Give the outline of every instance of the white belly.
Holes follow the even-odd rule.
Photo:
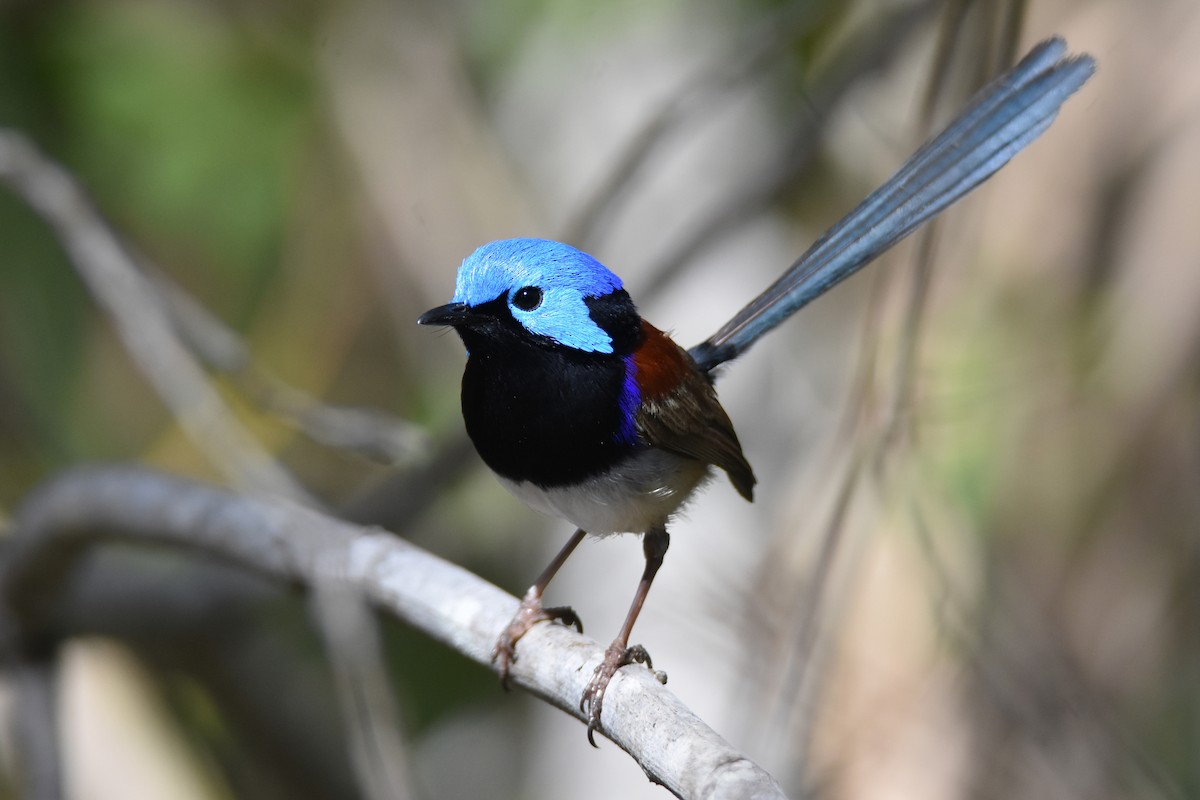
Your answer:
[[[506,489],[537,511],[566,520],[593,535],[602,536],[617,533],[643,533],[657,525],[664,525],[709,474],[708,465],[663,451],[650,449],[624,462],[608,474],[568,487],[546,489],[528,482],[516,482],[497,476]]]

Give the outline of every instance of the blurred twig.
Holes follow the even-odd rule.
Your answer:
[[[839,56],[826,68],[823,79],[809,91],[808,100],[776,158],[770,159],[770,168],[742,187],[733,187],[722,205],[696,223],[691,234],[675,245],[649,269],[648,289],[656,290],[668,283],[700,253],[731,231],[760,214],[785,192],[810,162],[826,124],[849,91],[869,76],[887,67],[903,50],[909,35],[937,4],[928,1],[882,13],[839,51]]]
[[[654,112],[626,142],[601,182],[565,225],[561,238],[585,249],[599,233],[603,224],[617,209],[621,200],[636,183],[637,176],[650,166],[653,154],[668,141],[671,134],[702,114],[711,113],[713,102],[736,86],[759,76],[763,67],[778,57],[780,51],[824,21],[809,4],[783,4],[770,11],[748,29],[741,38],[698,75],[690,77],[665,103],[656,107]]]
[[[482,664],[490,664],[492,644],[517,608],[517,600],[482,580],[383,531],[357,528],[283,500],[256,499],[139,468],[110,467],[79,470],[59,476],[31,498],[16,517],[17,530],[0,563],[0,594],[27,637],[53,631],[56,606],[80,557],[93,546],[119,541],[182,547],[210,554],[272,578],[311,589],[319,581],[322,564],[345,563],[346,577],[373,605],[405,621]],[[681,797],[783,797],[773,779],[706,727],[645,670],[622,670],[609,688],[603,723],[608,736],[634,757],[649,776]],[[513,681],[582,720],[577,701],[603,651],[599,645],[561,626],[538,626],[522,640],[522,656],[510,674]]]
[[[954,65],[956,51],[965,49],[973,54],[971,74],[977,76],[969,90],[974,91],[1014,63],[1024,12],[1025,0],[1002,3],[994,10],[1002,17],[999,36],[994,35],[990,25],[976,25],[974,29],[966,30],[968,1],[957,0],[948,5],[940,27],[935,59],[930,69],[921,108],[921,140],[935,131],[935,113],[940,101],[955,88],[950,77],[957,72]],[[936,259],[942,221],[934,219],[917,234],[908,298],[905,305],[891,399],[877,451],[876,468],[882,470],[884,460],[892,453],[902,434],[911,432],[908,427],[915,384],[916,365],[921,333]],[[969,37],[975,38],[976,47],[963,47],[963,41]],[[867,310],[872,316],[880,312],[877,304]],[[998,54],[990,58],[982,55],[989,52]]]
[[[14,728],[18,763],[17,782],[21,789],[21,796],[27,800],[59,800],[64,796],[59,739],[57,707],[57,663],[51,658],[38,656],[29,658],[16,665],[10,674],[16,691]]]
[[[204,453],[212,465],[242,487],[315,505],[315,499],[237,423],[235,417],[176,334],[151,285],[137,267],[136,260],[98,214],[77,182],[60,166],[40,152],[27,138],[14,130],[0,129],[0,178],[25,200],[54,230],[95,299],[110,316],[125,347],[196,446]]]
[[[257,364],[245,342],[231,329],[160,271],[147,267],[145,271],[159,295],[173,325],[184,344],[212,370],[228,375],[243,392],[262,409],[287,419],[305,436],[324,446],[356,453],[379,463],[394,465],[409,463],[426,455],[429,444],[426,434],[418,426],[376,409],[332,406],[321,402],[308,393],[286,383]]]
[[[840,479],[834,502],[821,532],[820,549],[806,577],[790,603],[798,619],[794,627],[785,632],[786,639],[781,648],[782,658],[778,688],[770,698],[775,706],[768,730],[774,731],[773,742],[789,771],[784,778],[785,785],[797,791],[803,791],[809,747],[813,733],[813,704],[803,701],[815,695],[818,681],[822,673],[817,655],[837,562],[847,536],[846,519],[860,482],[867,457],[866,443],[860,440]]]
[[[968,653],[973,696],[982,701],[975,713],[1025,721],[1018,728],[1038,731],[1043,740],[1049,740],[1048,727],[1073,725],[1078,732],[1056,738],[1072,747],[1083,743],[1093,753],[1080,764],[1099,765],[1115,776],[1132,766],[1134,775],[1122,776],[1125,782],[1143,781],[1136,796],[1154,796],[1182,800],[1186,793],[1115,713],[1110,712],[1111,703],[1072,654],[1069,633],[1031,597],[1021,592],[1023,580],[1020,575],[995,576],[988,582],[994,593],[978,608],[956,585],[931,532],[922,494],[915,489],[908,503],[908,514],[931,579],[932,609],[939,635],[961,652]],[[997,744],[985,724],[983,738],[975,743],[981,754],[976,762],[980,792],[985,793],[996,777],[987,775]],[[1010,562],[1001,552],[983,552],[980,559],[994,573]],[[1059,752],[1049,746],[1028,755],[1052,770]]]
[[[311,596],[314,613],[333,671],[347,742],[363,796],[369,800],[407,800],[415,796],[408,766],[409,758],[401,734],[400,719],[384,665],[376,622],[362,592],[349,578],[347,566],[342,560],[346,551],[332,551],[317,566]]]
[[[863,315],[864,334],[859,359],[837,438],[852,453],[838,477],[832,506],[820,527],[820,545],[797,591],[788,591],[782,602],[791,612],[784,614],[789,623],[776,650],[777,663],[768,668],[775,691],[764,693],[763,702],[771,702],[773,709],[767,735],[788,758],[789,774],[784,784],[802,790],[814,705],[802,700],[812,695],[821,673],[816,654],[834,572],[846,536],[845,523],[849,508],[861,485],[864,469],[878,450],[879,431],[869,432],[874,409],[872,388],[877,378],[880,315],[872,312],[882,303],[890,271],[880,270],[884,276],[873,283],[867,312]],[[861,34],[858,42],[847,45],[841,66],[829,69],[833,77],[813,95],[820,98],[810,127],[800,126],[793,143],[798,145],[792,162],[797,173],[815,145],[819,131],[840,100],[857,81],[886,64],[899,53],[905,37],[894,30],[898,22],[904,32],[912,29],[930,8],[918,7],[896,13],[897,20],[885,20]],[[778,580],[773,573],[788,563],[776,550],[792,548],[790,540],[779,541],[764,554],[764,583],[792,587],[794,580]],[[786,185],[782,180],[769,188],[772,195]],[[761,195],[759,202],[766,202],[770,195]]]
[[[895,384],[875,464],[881,470],[885,458],[894,450],[900,434],[906,432],[907,412],[911,405],[917,346],[936,254],[940,220],[934,219],[916,234],[915,255],[912,260],[912,274],[909,294],[905,308],[897,364],[894,375]],[[953,56],[961,39],[969,0],[953,0],[946,4],[940,27],[934,61],[931,67],[921,105],[921,120],[922,134],[927,137],[933,130],[937,102],[946,91],[952,71]],[[869,318],[877,318],[880,314],[884,291],[876,291],[871,294],[866,313]],[[863,371],[862,376],[867,379],[856,384],[856,392],[869,392],[871,375],[878,359],[873,352],[868,358],[871,371]],[[864,338],[864,349],[876,350],[879,346],[878,326],[871,326],[872,336]],[[879,281],[889,281],[887,275]]]
[[[290,589],[239,568],[183,551],[111,546],[98,551],[70,577],[69,588],[56,598],[54,636],[64,638],[99,636],[119,641],[145,663],[167,702],[188,705],[193,715],[196,692],[221,710],[218,731],[183,728],[205,760],[218,765],[234,796],[283,800],[329,800],[361,797],[340,723],[342,717],[313,633],[291,621],[303,617]]]
[[[93,295],[112,318],[127,349],[189,435],[215,466],[240,485],[315,504],[315,499],[242,428],[209,381],[193,354],[211,369],[227,374],[260,408],[290,420],[304,435],[325,446],[350,451],[385,464],[403,464],[425,454],[429,442],[416,426],[374,409],[329,406],[257,366],[242,339],[157,269],[138,260],[103,221],[75,180],[18,132],[0,129],[0,176],[52,226]]]
[[[437,443],[429,457],[418,465],[410,465],[391,472],[374,485],[366,488],[336,511],[339,518],[359,524],[368,524],[401,529],[422,514],[471,469],[482,464],[470,440],[464,431],[460,430]]]
[[[793,754],[791,765],[801,776],[812,730],[812,705],[802,702],[813,690],[821,672],[814,656],[835,565],[845,537],[845,518],[865,476],[885,482],[887,461],[895,455],[906,431],[914,384],[921,326],[924,319],[938,240],[938,228],[936,220],[918,234],[889,402],[882,415],[875,413],[879,362],[881,305],[894,276],[887,271],[873,286],[864,316],[864,333],[859,364],[841,426],[840,440],[847,442],[852,454],[838,483],[834,504],[821,529],[821,543],[800,590],[788,602],[798,623],[784,634],[787,645],[780,652],[781,663],[775,667],[781,678],[773,724],[774,733],[787,741],[786,749]],[[929,75],[922,104],[922,137],[934,127],[934,112],[942,96],[955,87],[949,79],[955,51],[961,47],[968,2],[951,2],[945,6],[935,58]],[[1009,3],[999,50],[1003,64],[989,64],[977,72],[983,78],[1013,59],[1024,0]],[[787,776],[785,785],[802,788],[799,776]],[[986,40],[991,36],[991,30],[979,29],[970,34]],[[787,563],[768,556],[767,564]],[[988,48],[976,46],[971,52],[984,53]]]

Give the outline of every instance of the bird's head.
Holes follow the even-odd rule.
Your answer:
[[[453,302],[430,310],[418,319],[419,324],[452,326],[457,330],[471,353],[482,353],[517,347],[550,347],[606,355],[628,355],[641,340],[641,320],[620,279],[591,256],[565,244],[542,239],[525,238],[496,241],[480,247],[466,259],[459,268]]]

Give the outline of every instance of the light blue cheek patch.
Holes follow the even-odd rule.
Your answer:
[[[509,300],[509,309],[515,319],[531,332],[585,352],[613,353],[612,338],[592,320],[585,298],[602,296],[622,288],[620,279],[591,256],[565,244],[542,239],[510,239],[490,243],[479,248],[464,261],[458,273],[454,301],[476,306],[492,301],[504,294]],[[537,308],[527,311],[511,305],[511,297],[515,291],[526,286],[536,286],[544,292],[542,302]]]
[[[548,337],[566,346],[586,352],[613,353],[612,338],[591,319],[589,311],[582,294],[575,289],[566,287],[543,288],[543,302],[535,309],[527,311],[509,305],[514,318],[532,333]]]

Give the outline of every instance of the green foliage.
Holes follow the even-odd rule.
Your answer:
[[[121,3],[114,6],[73,5],[47,34],[46,50],[57,93],[66,155],[120,226],[186,266],[202,269],[223,289],[241,297],[277,267],[281,235],[304,148],[312,128],[312,74],[300,42],[282,32],[259,36],[204,4]]]
[[[243,19],[210,5],[119,2],[50,4],[13,11],[0,27],[0,123],[22,128],[76,172],[100,209],[137,251],[147,252],[229,321],[246,322],[257,311],[280,264],[280,250],[314,128],[314,78],[303,26],[265,25],[261,19]],[[102,412],[85,355],[108,322],[95,317],[79,278],[42,222],[7,193],[0,199],[0,226],[6,248],[0,266],[0,378],[9,396],[0,423],[0,474],[7,475],[5,501],[13,502],[45,469],[63,467],[79,459],[117,455],[152,431],[144,428],[135,438],[113,439],[114,425],[97,425]],[[149,395],[129,406],[135,415]]]
[[[0,195],[0,231],[4,231],[4,254],[0,264],[0,396],[7,395],[0,417],[0,452],[0,469],[9,473],[10,481],[0,481],[19,491],[30,478],[21,479],[17,464],[29,456],[40,469],[68,466],[73,460],[56,421],[62,418],[78,385],[82,349],[89,326],[89,299],[52,236],[28,208],[7,194]]]

